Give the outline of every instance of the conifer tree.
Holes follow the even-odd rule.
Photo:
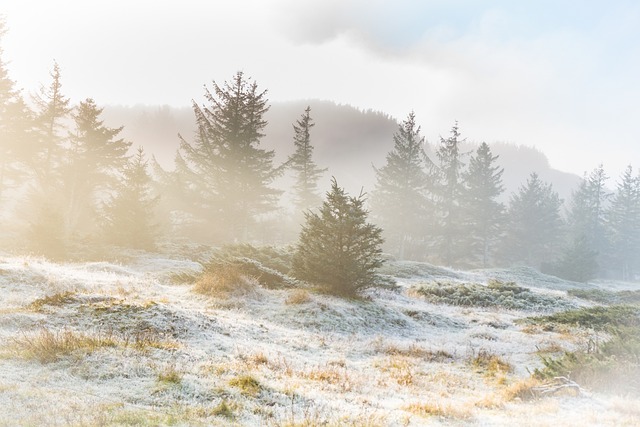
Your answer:
[[[0,44],[0,201],[2,198],[4,190],[12,184],[18,184],[23,175],[24,163],[29,157],[30,134],[32,125],[32,113],[24,101],[19,90],[15,88],[15,83],[9,76],[8,71],[2,57],[3,53],[2,45]],[[0,15],[0,43],[5,33],[5,25],[4,21]]]
[[[559,264],[560,276],[564,270],[572,270],[572,277],[579,277],[581,281],[590,279],[596,276],[607,251],[605,206],[610,195],[606,191],[606,183],[607,177],[601,164],[589,174],[584,176],[576,190],[572,194],[570,207],[567,217],[568,235],[567,252]],[[575,272],[576,266],[583,265],[589,265],[588,269],[583,274]],[[581,255],[585,256],[584,262],[575,258]],[[565,268],[562,264],[565,259],[570,265]],[[583,250],[578,250],[579,246],[584,246]]]
[[[118,137],[123,128],[111,128],[106,126],[101,118],[103,109],[98,107],[93,100],[89,98],[79,104],[74,115],[75,128],[70,137],[70,146],[65,164],[63,178],[65,193],[68,199],[68,209],[66,213],[67,223],[71,231],[88,227],[93,228],[97,223],[97,201],[99,192],[111,189],[116,182],[117,175],[128,162],[127,153],[131,143]]]
[[[551,184],[546,184],[541,181],[536,173],[532,173],[525,184],[511,197],[509,205],[507,226],[503,249],[505,259],[512,263],[522,263],[540,269],[544,264],[555,260],[557,249],[562,238],[563,224],[560,212],[562,201],[553,189]]]
[[[386,156],[386,164],[380,169],[374,168],[376,175],[376,185],[371,197],[371,204],[372,212],[383,228],[386,238],[399,258],[404,259],[407,254],[407,246],[418,244],[419,240],[428,232],[429,219],[433,208],[428,192],[433,184],[433,164],[426,154],[424,147],[425,142],[424,137],[420,136],[420,127],[416,125],[415,115],[412,111],[405,120],[400,124],[397,132],[393,135],[394,147]]]
[[[330,189],[318,213],[311,211],[306,212],[306,223],[302,229],[293,260],[293,275],[297,278],[316,285],[327,292],[339,295],[354,296],[359,290],[375,284],[377,279],[375,270],[382,265],[381,251],[382,229],[366,221],[368,213],[364,207],[365,198],[362,194],[358,197],[349,197],[333,178]]]
[[[226,82],[221,86],[213,82],[213,92],[205,88],[206,107],[192,103],[197,126],[196,140],[190,144],[182,137],[180,150],[185,161],[182,179],[190,190],[198,194],[197,215],[205,219],[216,228],[218,238],[225,240],[239,239],[246,240],[252,225],[259,216],[273,211],[276,207],[277,198],[281,192],[270,187],[273,180],[281,174],[281,169],[273,166],[274,151],[262,150],[259,146],[266,123],[263,116],[268,110],[266,91],[259,91],[256,83],[244,77],[243,72],[238,72],[230,83]]]
[[[505,206],[497,200],[504,190],[502,183],[502,176],[504,169],[494,164],[499,156],[493,156],[489,146],[483,142],[478,148],[474,156],[470,157],[469,166],[465,180],[467,184],[465,209],[467,214],[468,233],[470,254],[473,258],[480,259],[483,267],[487,267],[492,254],[495,250],[494,244],[499,240],[504,217]]]
[[[40,188],[46,193],[52,191],[59,182],[59,169],[63,161],[64,145],[67,138],[67,130],[66,121],[72,111],[69,99],[62,92],[61,70],[56,61],[50,74],[52,80],[48,87],[41,86],[39,94],[34,97],[36,108],[35,122],[38,141],[34,147],[35,155],[32,160],[32,168],[35,173]]]
[[[318,167],[313,160],[313,146],[311,143],[310,133],[311,129],[315,124],[310,115],[311,108],[308,105],[301,117],[293,126],[294,132],[294,143],[295,151],[288,161],[289,167],[295,171],[296,175],[296,181],[294,186],[296,207],[297,211],[302,212],[317,206],[321,203],[322,199],[317,192],[317,183],[322,174],[327,170]]]
[[[154,211],[159,198],[152,195],[152,180],[147,170],[147,162],[142,148],[138,148],[136,154],[126,165],[118,184],[115,189],[115,193],[104,206],[104,229],[107,240],[116,245],[132,248],[149,250],[154,248],[157,235],[157,226],[154,220]]]
[[[68,226],[67,207],[61,196],[63,189],[62,176],[68,142],[67,122],[71,113],[70,100],[63,93],[60,66],[55,62],[50,75],[52,80],[48,87],[41,86],[39,93],[33,98],[35,106],[33,121],[32,145],[28,147],[27,167],[36,180],[28,196],[28,206],[25,211],[30,225],[26,232],[27,244],[38,254],[53,258],[61,259],[66,255],[68,248]]]
[[[440,144],[436,152],[438,162],[439,182],[436,188],[437,193],[436,206],[439,222],[437,234],[436,247],[443,262],[448,265],[455,265],[464,255],[466,230],[464,206],[465,188],[463,177],[464,167],[460,145],[464,140],[460,138],[457,121],[451,129],[451,135],[446,139],[440,137]]]
[[[618,278],[625,280],[633,279],[638,267],[640,250],[640,178],[633,175],[633,168],[629,165],[622,175],[612,199],[611,205],[607,213],[609,238],[611,242],[610,262]]]

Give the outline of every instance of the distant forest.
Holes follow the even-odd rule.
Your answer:
[[[35,94],[19,92],[0,56],[0,242],[6,250],[28,252],[59,259],[98,256],[105,245],[155,251],[172,242],[195,242],[211,245],[245,242],[286,246],[296,240],[307,213],[318,210],[332,181],[352,194],[366,193],[366,205],[372,221],[383,230],[385,252],[398,259],[423,261],[461,268],[525,265],[572,280],[585,281],[598,277],[634,279],[640,266],[640,179],[630,166],[610,189],[602,164],[580,177],[551,169],[545,156],[536,149],[502,143],[486,144],[464,134],[464,123],[453,122],[437,141],[424,141],[418,122],[428,123],[428,118],[418,118],[409,110],[400,123],[385,114],[317,100],[270,104],[267,90],[243,72],[208,84],[203,94],[184,94],[196,100],[190,108],[101,106],[90,97],[73,105],[64,93],[62,69],[54,62],[49,81]]]

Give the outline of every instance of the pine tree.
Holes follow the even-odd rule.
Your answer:
[[[61,72],[58,63],[54,62],[53,69],[50,74],[52,81],[48,87],[42,86],[39,93],[34,99],[36,106],[36,114],[35,121],[38,140],[31,166],[36,176],[40,188],[46,193],[52,192],[59,181],[58,171],[63,160],[64,146],[67,135],[66,121],[72,111],[69,99],[62,92]]]
[[[68,201],[67,222],[70,231],[78,231],[78,228],[93,228],[97,223],[97,202],[100,193],[109,190],[115,185],[118,172],[122,170],[128,161],[127,152],[131,143],[117,137],[123,128],[111,128],[106,126],[101,118],[103,109],[98,107],[93,100],[89,98],[79,104],[74,115],[75,128],[70,137],[70,147],[64,169],[63,179],[65,192]]]
[[[302,229],[293,260],[293,275],[297,278],[319,286],[327,292],[338,295],[353,296],[361,289],[375,284],[377,279],[375,270],[382,265],[381,248],[383,241],[381,228],[367,222],[368,213],[364,207],[365,200],[362,194],[358,197],[349,197],[333,178],[330,189],[318,213],[310,211],[306,213],[306,223]]]
[[[412,111],[405,120],[400,124],[397,132],[393,135],[394,147],[386,156],[386,164],[380,169],[374,168],[377,180],[371,199],[372,212],[382,226],[385,231],[386,239],[391,245],[400,259],[404,259],[407,254],[407,246],[418,244],[419,240],[424,237],[432,210],[432,206],[428,191],[433,186],[433,176],[428,172],[433,170],[433,164],[427,155],[424,148],[425,140],[420,135],[420,127],[416,125],[415,115]]]
[[[114,194],[104,206],[104,229],[107,240],[116,245],[132,248],[149,250],[154,248],[157,235],[157,226],[154,220],[154,211],[159,198],[152,195],[152,180],[147,171],[147,164],[143,149],[139,148],[135,156],[126,164]]]
[[[522,263],[539,269],[546,263],[553,261],[557,254],[558,245],[562,238],[563,224],[560,212],[562,201],[553,189],[551,184],[546,184],[541,181],[536,173],[532,173],[524,186],[519,189],[518,193],[512,195],[509,204],[507,226],[503,249],[505,260],[514,263]]]
[[[584,274],[585,281],[597,275],[599,265],[603,265],[603,257],[607,250],[607,244],[605,232],[606,219],[605,214],[605,206],[610,195],[606,191],[606,177],[602,164],[582,179],[577,190],[572,193],[570,208],[567,216],[568,234],[567,252],[565,259],[570,260],[580,254],[586,256],[585,263],[591,262],[589,270],[592,274]],[[581,252],[576,250],[578,245],[583,245],[585,249]],[[576,265],[576,260],[570,262]]]
[[[32,112],[25,103],[19,90],[15,88],[15,83],[10,77],[5,63],[2,58],[3,52],[2,45],[0,44],[0,201],[2,198],[4,190],[12,185],[19,184],[23,175],[24,163],[29,157],[30,135],[32,124]],[[5,32],[5,25],[4,21],[0,15],[0,43]]]
[[[446,139],[440,137],[440,144],[436,152],[438,160],[439,180],[437,187],[436,209],[439,220],[436,245],[441,259],[446,265],[454,265],[463,257],[465,250],[465,243],[466,229],[464,208],[465,188],[463,177],[464,165],[460,151],[460,144],[465,140],[461,140],[457,121],[452,128],[450,137]]]
[[[610,262],[617,276],[624,280],[634,279],[634,275],[638,268],[640,248],[640,177],[634,177],[632,167],[628,165],[617,185],[607,216],[609,226],[608,232],[611,243]]]
[[[296,174],[296,182],[294,186],[295,194],[295,202],[297,211],[302,212],[317,206],[321,203],[322,199],[317,192],[317,183],[322,174],[327,170],[318,167],[313,160],[313,147],[311,143],[310,133],[311,129],[315,124],[310,115],[311,108],[308,105],[301,117],[293,126],[294,132],[294,143],[295,151],[292,156],[288,159],[288,165]]]
[[[256,83],[245,78],[242,72],[238,72],[232,81],[221,86],[213,82],[213,93],[205,88],[205,98],[210,105],[200,107],[194,101],[193,108],[196,119],[197,131],[195,140],[192,144],[181,138],[180,148],[188,170],[183,171],[183,179],[190,190],[197,193],[199,201],[195,214],[208,220],[210,225],[215,225],[218,236],[226,240],[237,238],[246,240],[251,227],[258,217],[275,209],[278,196],[281,192],[269,186],[282,170],[273,167],[274,152],[258,148],[265,126],[264,114],[268,111],[266,91],[259,91]]]
[[[468,232],[470,255],[481,260],[483,267],[487,267],[492,254],[495,250],[494,245],[499,238],[501,233],[500,229],[503,223],[505,206],[496,199],[505,191],[502,182],[502,176],[504,169],[494,165],[499,156],[493,156],[488,145],[483,142],[477,150],[475,155],[470,158],[468,171],[465,176],[467,186],[465,208],[467,215]]]

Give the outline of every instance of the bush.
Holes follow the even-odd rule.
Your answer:
[[[436,304],[445,304],[459,306],[492,307],[499,307],[509,309],[532,311],[547,310],[555,308],[565,308],[574,307],[568,302],[554,297],[532,292],[526,288],[518,286],[512,282],[503,283],[492,279],[487,286],[469,283],[462,284],[458,283],[437,282],[420,286],[416,291],[429,301]]]
[[[615,330],[620,327],[640,327],[640,308],[632,306],[621,305],[606,307],[592,307],[566,311],[547,316],[532,317],[524,320],[526,322],[536,324],[552,326],[558,324],[584,327],[596,330],[607,331]]]
[[[548,379],[562,376],[569,378],[583,386],[599,390],[629,393],[640,393],[637,382],[640,377],[640,308],[631,306],[618,306],[582,308],[552,315],[527,319],[527,321],[539,324],[562,324],[578,326],[606,332],[611,336],[607,341],[601,341],[596,338],[589,340],[585,348],[572,352],[567,352],[559,358],[542,358],[543,367],[534,371],[534,377],[540,379]]]
[[[278,249],[271,247],[256,247],[246,244],[226,246],[215,252],[210,261],[205,265],[203,276],[212,275],[219,275],[221,271],[226,274],[233,270],[237,274],[245,278],[253,278],[266,288],[280,288],[298,286],[297,282],[286,274],[291,268],[291,252],[286,249]]]

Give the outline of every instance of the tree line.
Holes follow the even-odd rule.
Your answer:
[[[2,228],[25,242],[29,251],[64,258],[75,248],[102,242],[133,248],[154,249],[160,237],[194,236],[209,243],[291,241],[282,224],[315,224],[337,207],[327,203],[331,198],[343,201],[346,220],[366,226],[367,211],[382,230],[374,239],[396,258],[425,261],[465,268],[525,265],[574,280],[588,280],[597,276],[632,279],[640,266],[640,179],[630,165],[610,194],[602,165],[586,176],[565,205],[550,184],[543,182],[534,172],[504,204],[501,166],[487,143],[480,144],[474,152],[463,152],[461,131],[456,121],[447,137],[441,137],[430,158],[414,113],[410,112],[390,139],[390,148],[385,164],[375,168],[376,184],[368,197],[349,198],[334,180],[324,202],[318,186],[329,170],[314,163],[312,138],[314,123],[310,106],[292,121],[291,138],[293,154],[281,164],[275,164],[275,153],[260,146],[267,124],[264,117],[269,108],[267,92],[240,71],[230,81],[205,87],[204,103],[192,102],[196,126],[194,135],[181,135],[173,170],[167,170],[119,136],[123,128],[108,128],[101,118],[103,110],[90,97],[73,106],[63,91],[60,67],[55,62],[48,83],[28,101],[10,77],[0,52],[0,197],[4,214]],[[283,191],[275,184],[285,173],[294,176],[294,186]],[[280,202],[285,191],[295,207],[286,216]],[[9,225],[9,212],[24,225],[18,229]]]

